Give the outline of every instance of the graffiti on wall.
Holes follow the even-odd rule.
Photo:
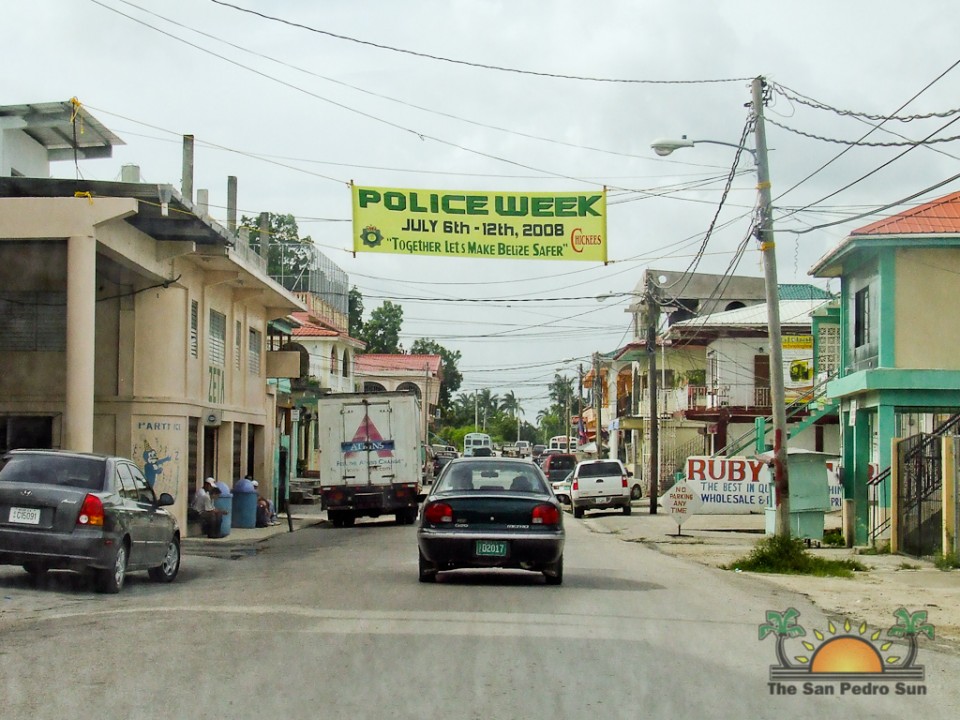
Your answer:
[[[181,449],[186,441],[184,430],[185,424],[181,418],[152,417],[135,418],[132,451],[132,457],[141,469],[145,478],[157,495],[163,492],[169,493],[177,498],[182,470],[181,463]]]

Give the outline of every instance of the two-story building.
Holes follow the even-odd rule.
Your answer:
[[[954,420],[960,408],[960,337],[952,332],[960,266],[960,193],[954,193],[852,231],[850,235],[818,261],[810,271],[813,276],[840,279],[840,374],[826,386],[829,396],[840,404],[844,495],[854,502],[856,544],[866,543],[878,524],[886,524],[883,510],[898,503],[882,491],[870,497],[872,477],[878,467],[882,476],[893,463],[892,440],[932,432]],[[926,473],[939,463],[939,446],[928,453],[914,456],[900,485],[907,490],[899,505],[901,517],[892,519],[903,537],[915,542],[916,554],[931,554],[931,549],[940,547],[939,517],[946,513],[938,493],[941,481],[936,472]]]
[[[192,178],[185,163],[184,180],[191,192],[180,193],[171,186],[141,183],[135,168],[125,168],[122,182],[50,178],[50,162],[66,159],[75,165],[87,157],[108,157],[119,140],[77,102],[0,107],[0,424],[0,448],[45,447],[123,455],[136,461],[155,490],[170,492],[177,500],[172,509],[185,529],[188,499],[206,475],[228,482],[248,472],[262,481],[261,491],[270,493],[276,479],[276,438],[283,418],[267,378],[298,375],[297,354],[267,351],[267,322],[306,309],[297,298],[269,278],[261,258],[243,244],[234,227],[217,224],[192,197]]]

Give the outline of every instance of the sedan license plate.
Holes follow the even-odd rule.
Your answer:
[[[11,507],[9,513],[9,522],[13,523],[30,524],[38,525],[40,522],[40,509],[34,508]]]
[[[475,553],[477,556],[490,557],[504,557],[507,555],[508,543],[503,541],[478,540],[475,544]]]

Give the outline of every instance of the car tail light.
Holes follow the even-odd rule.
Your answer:
[[[579,485],[578,478],[574,478],[572,482],[572,490],[579,490]]]
[[[628,488],[628,480],[626,475],[622,476],[622,488]]]
[[[451,523],[453,520],[453,510],[451,506],[442,502],[435,502],[427,505],[424,511],[424,516],[427,521],[432,524],[445,523]]]
[[[534,507],[532,513],[531,524],[538,525],[557,525],[560,521],[560,512],[555,506],[547,504],[542,504]]]
[[[103,504],[100,498],[92,494],[87,494],[83,501],[77,521],[77,525],[92,526],[104,526],[104,511]]]

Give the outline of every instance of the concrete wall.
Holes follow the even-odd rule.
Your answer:
[[[960,334],[952,332],[960,273],[960,249],[902,249],[896,252],[895,309],[895,360],[897,369],[960,369]]]

